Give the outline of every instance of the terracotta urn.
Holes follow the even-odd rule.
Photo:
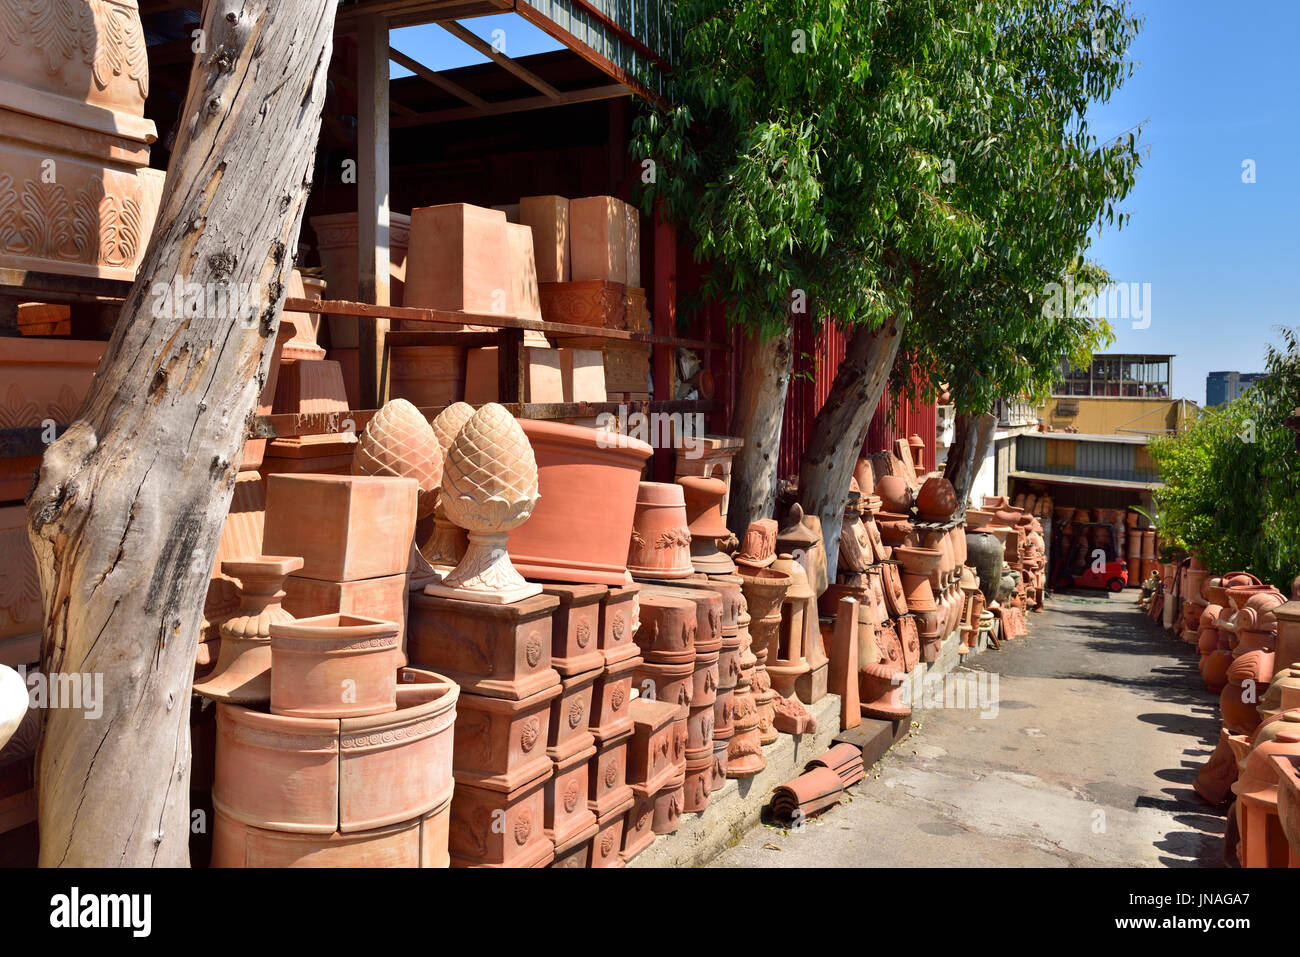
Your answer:
[[[293,622],[293,616],[282,607],[285,579],[304,565],[302,558],[274,556],[259,557],[222,562],[222,572],[241,582],[239,610],[219,627],[220,641],[217,664],[205,680],[194,685],[194,692],[217,701],[248,705],[267,703],[271,699],[272,625]]]
[[[505,605],[541,593],[541,585],[525,581],[512,565],[506,546],[508,532],[527,521],[539,497],[537,468],[530,442],[512,415],[497,403],[487,403],[461,429],[447,454],[442,482],[442,497],[449,519],[469,532],[469,547],[460,562],[442,581],[426,586],[426,594]]]
[[[771,568],[754,569],[752,574],[741,571],[742,586],[751,619],[749,626],[752,651],[756,659],[751,685],[758,714],[760,742],[765,745],[776,741],[777,733],[772,724],[775,714],[773,692],[765,665],[779,638],[782,617],[781,606],[785,594],[793,582],[789,576]]]
[[[727,483],[720,479],[691,476],[677,478],[677,483],[682,487],[690,540],[690,555],[693,568],[696,572],[713,575],[730,575],[736,570],[732,559],[718,549],[717,541],[728,536],[729,532],[722,517],[722,502],[728,491]]]
[[[692,538],[687,524],[685,500],[682,485],[672,483],[640,482],[638,489],[635,515],[627,558],[627,570],[636,578],[655,580],[684,578],[694,573],[690,549]]]
[[[447,516],[445,507],[441,500],[441,481],[439,481],[433,516],[433,530],[420,549],[421,553],[430,564],[439,578],[446,575],[463,557],[468,545],[467,535],[464,530],[454,524]],[[440,451],[440,463],[445,460],[452,444],[463,426],[474,414],[474,408],[463,401],[446,406],[430,424]]]

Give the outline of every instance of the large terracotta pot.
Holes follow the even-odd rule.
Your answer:
[[[390,712],[396,708],[396,675],[400,657],[397,623],[350,615],[332,614],[302,620],[271,623],[271,658],[270,707],[273,714],[295,717],[327,718],[356,717]]]
[[[31,0],[25,3],[6,3],[0,37],[0,163],[8,185],[0,193],[0,248],[0,266],[79,276],[131,280],[152,231],[165,173],[149,169],[149,145],[157,138],[154,123],[143,116],[149,77],[145,40],[135,0],[102,0],[93,4],[71,0]]]
[[[966,563],[974,569],[978,578],[979,588],[984,594],[987,600],[992,600],[996,594],[1001,574],[1004,549],[995,536],[984,528],[971,529],[967,528],[965,532],[965,543],[967,555]]]
[[[508,548],[516,570],[531,579],[583,582],[621,586],[627,583],[627,561],[641,469],[654,450],[647,444],[628,437],[564,423],[525,419],[519,421],[532,446],[538,469],[539,499],[527,521],[510,532]]]

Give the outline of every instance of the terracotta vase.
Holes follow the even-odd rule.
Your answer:
[[[750,683],[758,713],[760,742],[764,745],[774,743],[778,733],[772,723],[775,715],[773,691],[766,668],[766,663],[778,643],[781,624],[781,603],[792,582],[789,576],[770,568],[762,568],[749,574],[742,571],[742,587],[751,617],[749,628],[752,650],[757,662]]]
[[[627,570],[636,578],[653,580],[685,578],[694,573],[690,550],[691,538],[687,523],[683,486],[668,483],[641,482],[638,491],[635,517],[627,559]]]
[[[509,546],[518,570],[529,577],[542,580],[584,582],[621,586],[627,583],[627,560],[641,470],[653,450],[646,443],[613,433],[550,421],[520,420],[537,460],[539,500],[529,519],[510,533]]]
[[[727,537],[729,533],[722,516],[721,503],[727,492],[727,484],[720,479],[686,476],[677,479],[677,483],[682,487],[690,540],[691,563],[696,572],[713,575],[730,575],[736,570],[732,559],[716,547],[718,539]]]
[[[241,582],[239,610],[220,626],[221,643],[216,666],[205,680],[194,685],[195,692],[213,700],[245,705],[264,704],[271,700],[272,690],[271,672],[273,660],[271,629],[273,625],[292,622],[295,618],[281,606],[285,596],[284,585],[286,577],[303,566],[302,558],[262,556],[239,561],[222,562],[222,571]]]
[[[464,424],[447,454],[442,482],[442,499],[450,520],[469,532],[469,544],[465,556],[443,580],[427,586],[426,593],[437,596],[506,605],[541,593],[541,585],[525,581],[512,564],[506,547],[508,532],[526,522],[538,500],[538,472],[527,437],[512,415],[497,403],[487,403]]]
[[[272,667],[270,682],[270,709],[273,714],[304,718],[341,718],[380,714],[396,709],[396,676],[400,661],[397,624],[358,616],[331,614],[308,619],[273,622],[270,626]]]
[[[907,598],[909,611],[932,611],[938,607],[931,585],[931,576],[939,569],[943,556],[939,549],[900,546],[894,549],[894,555],[902,564],[902,585]]]

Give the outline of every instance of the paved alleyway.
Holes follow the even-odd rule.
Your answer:
[[[1045,613],[1030,616],[1031,635],[980,654],[967,670],[997,675],[998,713],[984,720],[977,709],[914,711],[912,736],[897,744],[853,791],[852,800],[791,831],[758,825],[710,866],[1221,866],[1224,817],[1199,802],[1190,785],[1217,735],[1217,699],[1205,692],[1195,668],[1196,655],[1139,614],[1132,591],[1113,598],[1089,591],[1050,599]]]

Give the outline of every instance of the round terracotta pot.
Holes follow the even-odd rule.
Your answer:
[[[636,578],[655,580],[684,578],[694,573],[690,552],[691,538],[686,517],[685,500],[682,486],[674,483],[641,482],[639,485],[630,545],[627,555],[627,570]]]
[[[728,491],[727,484],[720,479],[692,476],[678,478],[677,483],[682,487],[690,536],[690,554],[694,571],[712,575],[729,575],[736,570],[732,559],[717,548],[717,539],[728,537],[729,533],[722,516],[722,502]]]
[[[895,556],[902,564],[902,585],[907,598],[908,607],[910,611],[932,610],[938,606],[931,586],[930,577],[938,568],[943,556],[939,549],[900,546],[894,549]]]
[[[376,715],[396,709],[396,676],[400,661],[397,623],[353,615],[331,614],[270,625],[272,663],[270,709],[273,714],[300,718],[334,718]]]
[[[527,520],[509,533],[508,548],[515,569],[529,579],[595,583],[619,586],[626,584],[627,559],[641,469],[654,450],[646,443],[610,432],[556,422],[522,419],[518,421],[530,441],[537,465],[539,498]]]

